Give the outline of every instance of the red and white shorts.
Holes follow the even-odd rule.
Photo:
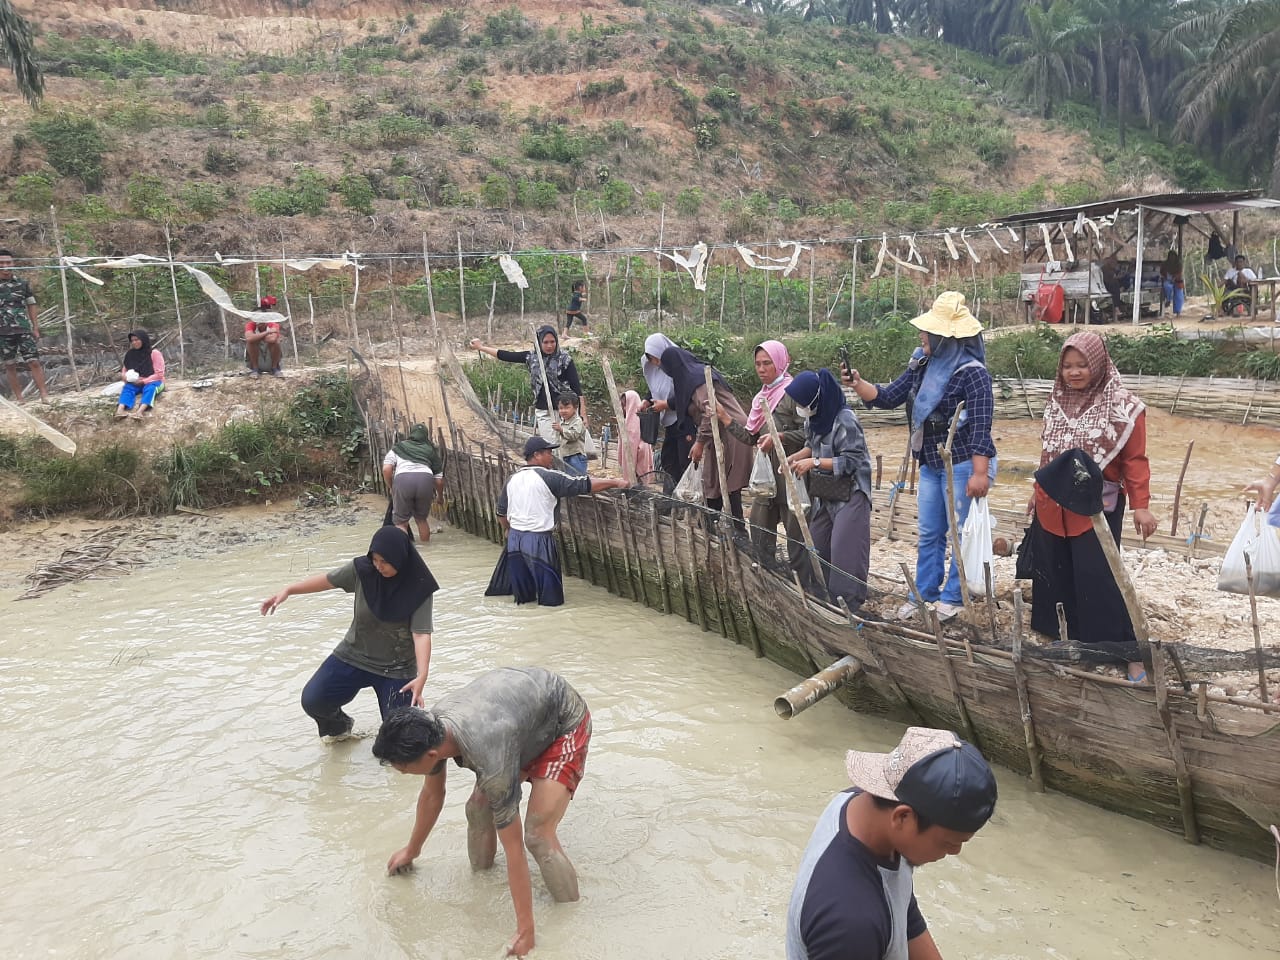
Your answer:
[[[573,795],[585,772],[585,766],[591,734],[591,715],[586,711],[580,724],[573,730],[555,740],[521,772],[521,782],[537,779],[548,779],[563,784]]]

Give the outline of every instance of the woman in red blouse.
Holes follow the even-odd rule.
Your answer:
[[[1118,545],[1120,539],[1126,503],[1133,507],[1134,528],[1144,539],[1156,531],[1156,521],[1149,509],[1150,466],[1146,455],[1145,404],[1125,387],[1099,336],[1089,331],[1073,335],[1063,345],[1055,384],[1044,414],[1041,467],[1068,449],[1081,448],[1098,463],[1104,476],[1104,514]],[[1069,638],[1084,644],[1102,645],[1127,663],[1128,678],[1135,683],[1146,679],[1130,618],[1089,518],[1066,510],[1049,498],[1036,484],[1033,506],[1038,523],[1033,548],[1032,626],[1037,632],[1059,639],[1056,605],[1063,604]]]

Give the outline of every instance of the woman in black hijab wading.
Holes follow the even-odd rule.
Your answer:
[[[345,636],[307,683],[302,694],[303,710],[316,721],[320,736],[341,737],[351,733],[354,720],[341,708],[352,701],[362,688],[374,688],[383,718],[392,708],[422,704],[422,691],[428,676],[431,651],[433,595],[439,586],[404,530],[394,526],[384,526],[374,534],[368,553],[326,573],[316,574],[286,587],[260,605],[261,614],[270,615],[290,596],[338,588],[354,595],[354,616]]]

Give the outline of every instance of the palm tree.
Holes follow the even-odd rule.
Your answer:
[[[15,11],[10,0],[0,0],[0,43],[3,47],[4,56],[14,75],[19,92],[33,106],[38,103],[43,93],[43,77],[34,57],[34,45],[31,28],[27,21]]]
[[[1105,98],[1107,66],[1113,62],[1115,66],[1117,121],[1120,147],[1125,147],[1126,111],[1131,104],[1148,123],[1151,118],[1151,90],[1148,73],[1148,63],[1154,41],[1179,22],[1181,15],[1179,0],[1083,0],[1081,12],[1095,27],[1099,78],[1098,90]],[[1105,99],[1101,100],[1099,118],[1105,118]]]
[[[1271,144],[1269,192],[1280,193],[1280,72],[1275,67],[1280,61],[1280,0],[1245,0],[1223,9],[1217,18],[1208,17],[1182,25],[1178,30],[1214,29],[1216,40],[1206,62],[1198,73],[1199,83],[1197,92],[1181,110],[1177,128],[1179,132],[1199,138],[1223,108],[1234,107],[1241,112],[1241,122],[1232,143],[1246,149],[1249,144]]]
[[[1076,16],[1070,4],[1064,0],[1056,0],[1046,9],[1033,0],[1029,0],[1024,8],[1028,33],[1025,37],[1014,35],[1003,37],[1000,42],[1002,54],[1006,59],[1017,61],[1013,82],[1023,96],[1034,101],[1043,118],[1051,117],[1054,99],[1068,96],[1076,82],[1088,79],[1092,69],[1088,59],[1079,52],[1079,45],[1090,25]]]

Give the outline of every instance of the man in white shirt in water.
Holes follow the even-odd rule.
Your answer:
[[[572,475],[552,469],[552,452],[559,446],[534,435],[526,443],[523,451],[527,466],[512,475],[497,500],[496,511],[499,521],[508,532],[505,551],[486,591],[486,596],[514,595],[517,604],[535,602],[547,606],[562,605],[564,601],[561,563],[553,533],[558,517],[559,499],[566,497],[629,487],[627,480]]]

